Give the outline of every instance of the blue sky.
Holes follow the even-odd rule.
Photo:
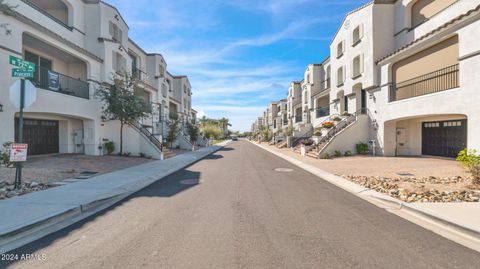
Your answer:
[[[109,3],[117,7],[130,27],[129,36],[148,52],[161,53],[166,59],[169,71],[175,75],[188,75],[193,89],[193,107],[202,115],[213,118],[228,117],[231,121],[233,130],[245,131],[250,129],[250,125],[271,101],[278,100],[286,97],[289,81],[301,79],[308,63],[321,63],[328,55],[330,41],[347,12],[365,4],[368,0],[182,0],[108,0]]]

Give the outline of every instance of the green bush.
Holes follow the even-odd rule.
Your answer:
[[[456,160],[460,162],[465,165],[468,169],[473,178],[473,183],[479,185],[480,185],[480,155],[478,155],[476,150],[470,150],[464,149],[458,153]]]
[[[13,167],[14,164],[9,161],[10,157],[10,145],[14,143],[12,142],[5,142],[3,145],[3,147],[0,153],[0,162],[6,166],[7,167]]]
[[[342,155],[342,153],[341,152],[337,150],[337,152],[336,150],[334,156],[337,157],[341,157]]]
[[[334,116],[332,119],[332,120],[337,121],[341,121],[341,117],[338,116]]]
[[[107,151],[107,155],[108,153],[109,155],[114,152],[115,148],[114,143],[113,141],[109,141],[104,143],[104,147]]]
[[[369,150],[369,148],[368,144],[364,143],[358,143],[357,145],[356,143],[356,148],[357,154],[361,154],[364,155],[368,154]]]
[[[344,155],[346,157],[352,156],[352,152],[349,150],[345,152]]]
[[[204,136],[210,139],[219,139],[222,137],[223,133],[222,129],[218,126],[213,124],[207,124],[209,125],[205,125],[202,129]]]
[[[322,159],[332,159],[332,156],[330,154],[326,153],[322,156]]]

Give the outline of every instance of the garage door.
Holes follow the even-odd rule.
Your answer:
[[[30,155],[48,154],[55,153],[59,153],[59,128],[58,121],[47,120],[31,119],[24,119],[24,142],[29,144],[28,153]],[[18,119],[16,119],[15,126],[15,136],[18,137]]]
[[[449,157],[456,157],[459,152],[467,146],[467,120],[455,120],[451,121],[423,122],[422,133],[422,155],[429,155]]]

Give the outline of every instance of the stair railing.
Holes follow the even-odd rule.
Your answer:
[[[128,123],[131,126],[136,130],[147,138],[153,144],[161,151],[163,152],[163,144],[149,131],[144,127],[143,127],[141,123],[137,121],[132,121]]]

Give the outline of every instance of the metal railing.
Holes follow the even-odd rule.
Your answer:
[[[391,102],[410,98],[448,90],[454,88],[459,87],[459,65],[457,64],[426,74],[422,75],[412,79],[395,84],[390,86],[390,92],[389,101]]]
[[[90,99],[89,88],[89,83],[78,79],[73,78],[68,76],[48,69],[37,65],[34,73],[34,77],[29,79],[36,87],[47,90],[53,91],[64,94],[86,99]],[[52,80],[49,76],[56,77],[54,76],[58,75],[58,86],[55,80]]]
[[[144,127],[143,127],[141,123],[137,121],[133,121],[129,122],[130,127],[131,126],[143,135],[150,141],[161,151],[163,151],[163,144],[149,131]]]
[[[324,117],[330,115],[330,107],[320,107],[315,109],[316,111],[316,118]]]

